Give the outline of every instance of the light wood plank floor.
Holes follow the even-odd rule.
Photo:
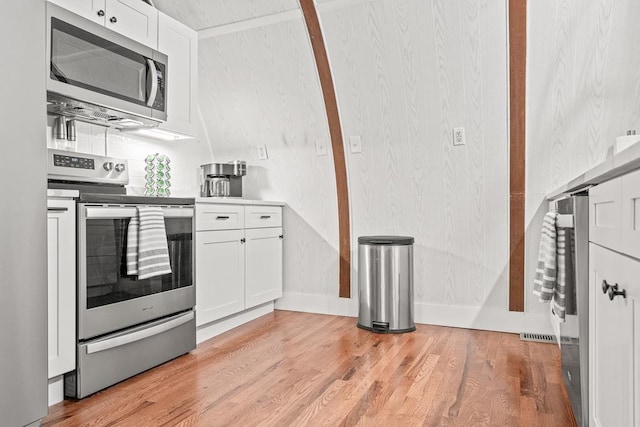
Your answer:
[[[354,318],[276,311],[201,344],[195,351],[80,401],[66,401],[51,407],[43,426],[251,426],[255,425],[302,426],[370,425],[391,426],[571,426],[575,424],[560,372],[559,350],[556,345],[522,342],[518,335],[422,325],[413,333],[397,335],[380,335],[357,329]]]

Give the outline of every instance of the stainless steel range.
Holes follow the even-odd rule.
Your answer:
[[[50,188],[77,189],[80,193],[77,203],[77,369],[65,377],[65,394],[70,397],[82,398],[152,367],[191,351],[196,345],[194,312],[195,300],[193,265],[193,227],[194,199],[127,196],[125,186],[128,182],[128,166],[126,160],[92,155],[49,150],[48,176]],[[171,273],[144,279],[127,273],[127,261],[128,231],[133,218],[138,217],[138,207],[155,206],[161,210],[164,220]]]

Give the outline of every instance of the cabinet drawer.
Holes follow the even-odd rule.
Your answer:
[[[622,239],[622,186],[621,179],[619,178],[598,185],[589,190],[589,241],[611,249],[620,250]]]
[[[245,228],[282,227],[282,207],[278,206],[245,206]]]
[[[640,259],[640,170],[621,177],[622,184],[621,211],[622,211],[621,222],[622,231],[621,234],[621,245],[620,250],[624,253],[636,258]]]
[[[196,214],[195,221],[196,231],[220,230],[229,229],[239,229],[244,228],[245,217],[244,216],[244,206],[232,205],[198,204],[196,204]]]

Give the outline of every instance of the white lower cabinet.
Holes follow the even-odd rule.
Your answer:
[[[278,218],[274,221],[259,223],[260,228],[245,228],[246,214],[244,206],[202,203],[196,205],[196,325],[200,326],[241,312],[245,310],[282,297],[282,252],[283,232],[281,218],[281,207],[273,206],[265,207],[264,211],[270,211],[269,215]],[[253,214],[254,209],[250,209],[248,214]],[[263,213],[263,217],[269,216]]]
[[[71,200],[48,199],[47,231],[48,259],[48,377],[53,378],[75,369],[76,327],[75,319],[76,307],[76,290],[75,255],[76,251],[75,232],[75,202]]]
[[[635,304],[640,296],[640,261],[591,243],[590,248],[590,311],[590,411],[591,425],[600,427],[619,426],[640,426],[640,320],[635,310]],[[625,295],[616,294],[624,291]]]
[[[245,229],[246,246],[245,251],[246,270],[245,285],[245,308],[253,307],[282,297],[282,228]]]
[[[245,306],[245,288],[244,283],[245,255],[242,240],[244,236],[244,230],[219,230],[215,231],[198,231],[196,237],[196,324],[201,325],[225,317],[243,310]]]

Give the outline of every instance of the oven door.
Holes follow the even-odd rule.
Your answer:
[[[193,207],[162,207],[163,211],[172,273],[147,279],[140,280],[135,276],[128,276],[126,272],[126,262],[127,232],[131,219],[138,214],[135,206],[110,206],[78,204],[78,339],[82,341],[192,308],[195,304],[194,281]]]

